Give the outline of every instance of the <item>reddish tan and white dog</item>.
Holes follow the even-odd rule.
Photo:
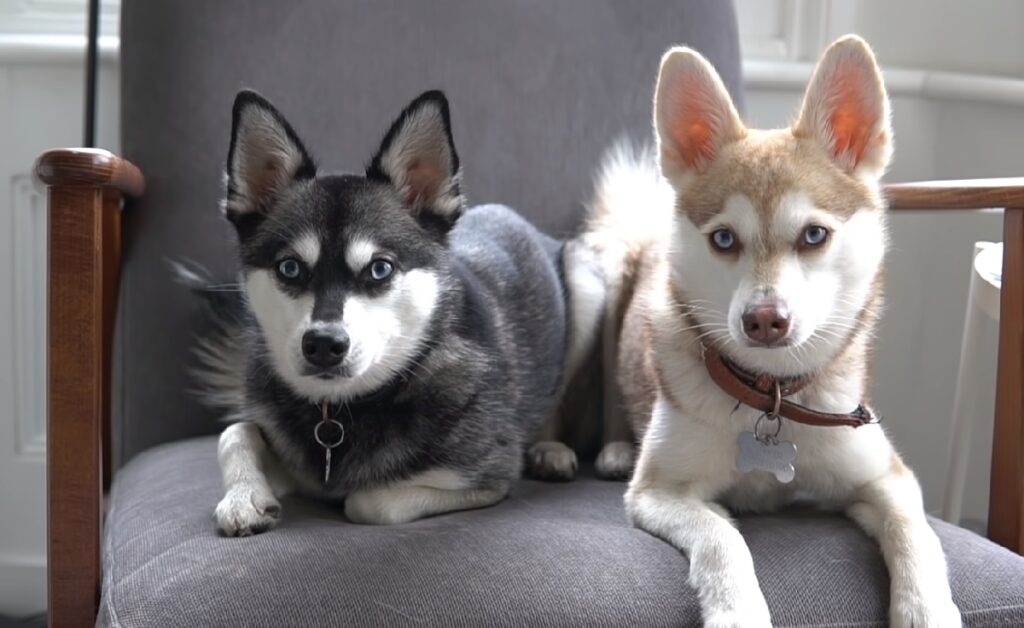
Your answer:
[[[726,511],[771,511],[799,497],[810,497],[826,508],[842,509],[880,543],[891,578],[891,621],[893,626],[961,626],[959,612],[952,600],[943,551],[925,516],[919,483],[900,459],[867,404],[872,334],[881,305],[882,264],[886,246],[886,208],[878,184],[892,153],[888,98],[873,54],[863,40],[852,35],[834,42],[817,65],[797,121],[785,130],[746,129],[713,67],[693,49],[673,48],[662,58],[653,115],[658,145],[657,161],[615,153],[601,172],[588,238],[602,253],[611,286],[605,337],[606,354],[615,365],[626,422],[607,417],[606,446],[598,461],[599,473],[625,477],[634,465],[630,428],[641,444],[625,500],[631,522],[683,550],[690,558],[690,582],[698,592],[705,624],[711,626],[770,626],[771,617],[756,577],[751,553]]]

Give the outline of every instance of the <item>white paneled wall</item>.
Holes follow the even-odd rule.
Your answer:
[[[80,0],[21,0],[0,2],[0,222],[0,318],[0,614],[30,614],[45,609],[45,376],[46,220],[44,192],[32,181],[32,161],[46,148],[82,144],[84,77],[84,36],[71,34],[84,32],[84,3]],[[98,134],[101,147],[116,148],[118,84],[114,41],[106,40],[103,46]],[[110,28],[116,9],[112,17],[108,12],[105,27]]]
[[[1018,78],[1024,78],[1024,3],[1015,0],[902,0],[895,2],[873,0],[736,0],[745,57],[762,60],[811,61],[822,46],[843,33],[856,32],[871,42],[886,66]]]
[[[850,30],[858,32],[875,43],[879,53],[885,57],[890,65],[935,70],[1024,78],[1024,3],[1013,0],[901,0],[897,2],[857,1]]]

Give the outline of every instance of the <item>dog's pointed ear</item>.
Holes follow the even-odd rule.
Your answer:
[[[243,217],[266,211],[277,196],[295,181],[313,178],[316,173],[315,164],[290,124],[268,101],[254,91],[245,90],[238,93],[233,108],[231,140],[227,163],[227,195],[224,206],[228,218],[237,224]]]
[[[849,173],[879,178],[888,165],[892,152],[889,102],[881,74],[872,51],[864,40],[854,35],[848,35],[839,39],[828,48],[818,63],[807,90],[798,120],[792,129],[795,136],[811,138],[818,142],[840,168]]]
[[[690,48],[674,47],[662,57],[655,96],[654,124],[657,134],[662,171],[671,181],[704,170],[726,144],[745,137],[745,128],[719,75],[705,58]]]
[[[367,178],[389,183],[397,189],[408,207],[417,213],[433,215],[452,225],[461,213],[465,203],[461,191],[461,174],[459,160],[454,144],[450,122],[448,101],[441,91],[429,91],[419,96],[401,113],[385,136],[378,151],[367,168]]]

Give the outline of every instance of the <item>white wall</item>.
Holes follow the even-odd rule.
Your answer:
[[[82,145],[84,77],[84,37],[70,34],[84,32],[84,3],[80,0],[23,0],[0,3],[0,222],[0,300],[0,614],[21,615],[45,609],[45,493],[45,352],[46,222],[44,194],[32,181],[31,170],[34,159],[46,148]],[[116,149],[117,112],[119,104],[115,43],[107,40],[103,48],[98,136],[100,146]]]
[[[1023,175],[1024,169],[1020,146],[1024,145],[1024,28],[1024,4],[1008,0],[986,0],[968,3],[951,0],[920,0],[897,2],[857,2],[785,0],[738,0],[744,50],[748,117],[756,125],[781,126],[795,115],[812,63],[826,43],[845,32],[859,32],[875,47],[892,98],[896,153],[888,181]],[[892,217],[892,247],[887,266],[887,307],[877,340],[874,403],[886,418],[886,429],[920,477],[929,511],[938,512],[942,504],[950,434],[951,411],[974,240],[1001,240],[1001,216],[992,214],[918,212]],[[977,421],[963,511],[964,524],[981,528],[987,512],[995,365],[996,326],[985,324],[984,360],[968,391]]]
[[[856,3],[850,30],[859,33],[874,43],[878,53],[892,66],[1024,78],[1024,3],[1014,0],[902,0],[891,2],[873,0]]]

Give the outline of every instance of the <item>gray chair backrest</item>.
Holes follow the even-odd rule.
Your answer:
[[[618,137],[649,138],[653,87],[659,58],[669,45],[686,44],[701,50],[717,67],[739,103],[740,65],[734,8],[725,0],[372,0],[262,0],[219,2],[204,0],[124,0],[121,27],[122,153],[143,170],[147,185],[145,196],[127,207],[123,281],[115,369],[114,459],[119,463],[153,444],[219,430],[216,418],[187,393],[191,339],[198,315],[194,300],[174,282],[167,261],[185,258],[202,264],[218,277],[230,279],[235,267],[233,234],[219,211],[233,97],[239,88],[252,87],[271,100],[291,121],[324,170],[361,172],[390,122],[411,99],[426,89],[443,88],[450,98],[455,141],[465,172],[465,189],[471,203],[498,201],[516,208],[544,230],[556,236],[570,236],[579,222],[594,170],[603,151]]]

